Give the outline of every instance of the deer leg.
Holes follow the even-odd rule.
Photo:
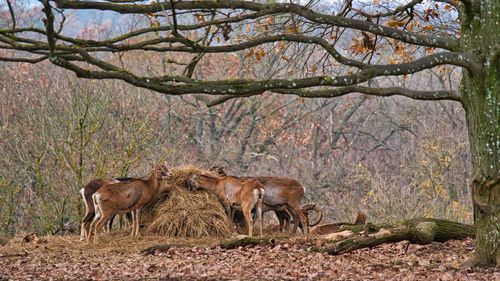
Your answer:
[[[89,228],[95,215],[95,212],[87,212],[81,222],[81,234],[80,239],[81,241],[85,240],[88,235]]]
[[[132,214],[133,213],[129,212],[125,214],[125,219],[126,217],[125,224],[126,226],[130,226],[132,221]]]
[[[86,240],[89,244],[91,242],[91,238],[95,228],[95,226],[98,220],[100,219],[101,215],[99,212],[97,212],[94,217],[88,228],[86,235]]]
[[[110,223],[105,224],[106,232],[109,233],[111,231],[114,219],[117,216],[115,215],[114,215],[110,217],[109,222]]]
[[[231,222],[233,222],[236,210],[235,208],[231,207],[230,208],[230,218]]]
[[[119,216],[119,229],[122,230],[124,226],[124,216],[125,215],[121,214]]]
[[[135,232],[136,222],[135,224],[136,219],[135,210],[133,210],[131,211],[132,217],[132,231],[130,235],[133,236]]]
[[[86,236],[85,229],[85,223],[83,222],[81,223],[80,236],[80,241],[84,241]]]
[[[136,212],[135,216],[136,218],[136,231],[135,235],[138,236],[140,236],[139,230],[140,226],[140,209],[137,209]]]
[[[250,206],[241,206],[243,207],[242,209],[244,217],[248,226],[248,235],[251,236],[253,235],[253,221],[251,213],[251,209]]]
[[[284,210],[285,218],[284,227],[285,231],[289,232],[292,216],[288,210]]]
[[[233,220],[232,213],[232,209],[230,203],[225,203],[223,204],[225,209],[226,214],[231,221]]]
[[[303,234],[307,235],[308,233],[308,229],[307,220],[302,211],[299,204],[294,204],[293,205],[289,205],[290,208],[293,213],[291,213],[294,219],[294,226],[293,233],[295,233],[299,225],[299,223],[302,223],[303,227]]]
[[[263,207],[262,200],[259,200],[258,204],[257,202],[257,207],[256,211],[258,215],[259,223],[259,235],[262,236],[263,236]]]
[[[102,226],[103,228],[110,218],[109,214],[108,216],[102,216],[99,220],[95,226],[94,241],[94,243],[98,243],[99,237],[99,233],[102,228]]]
[[[282,214],[282,211],[274,211],[274,213],[275,213],[279,223],[279,228],[280,232],[283,232],[283,228],[284,222]]]

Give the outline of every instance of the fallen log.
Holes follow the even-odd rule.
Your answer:
[[[273,245],[276,243],[276,239],[271,237],[252,237],[241,235],[243,236],[238,236],[234,238],[227,239],[220,242],[219,246],[224,249],[232,249],[237,248],[241,246],[254,245],[259,245],[266,244]]]
[[[144,255],[154,255],[160,252],[167,252],[170,248],[175,247],[190,247],[190,245],[186,244],[177,244],[173,243],[175,244],[160,244],[149,247],[141,251],[141,254]]]
[[[384,225],[383,227],[375,225],[370,226],[370,231],[379,230],[372,234],[366,234],[362,236],[351,237],[341,241],[334,242],[325,246],[315,247],[311,250],[321,252],[325,252],[329,254],[336,255],[346,253],[357,249],[376,246],[381,244],[398,242],[406,240],[415,244],[428,244],[432,242],[443,242],[449,240],[458,240],[475,237],[475,230],[473,225],[468,225],[446,220],[429,218],[418,218],[390,225]],[[357,225],[353,230],[360,230]]]

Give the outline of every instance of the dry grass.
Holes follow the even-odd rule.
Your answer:
[[[172,177],[164,183],[157,198],[145,209],[141,218],[146,225],[146,233],[168,237],[189,237],[193,238],[208,237],[227,237],[235,234],[235,228],[226,215],[223,207],[216,196],[207,192],[203,191],[192,192],[188,191],[187,182],[190,176],[203,170],[194,166],[183,166],[172,169]]]
[[[142,236],[137,238],[130,236],[130,231],[114,231],[111,233],[103,233],[101,241],[96,244],[83,241],[79,241],[79,236],[75,235],[55,236],[45,236],[39,237],[35,240],[27,243],[23,241],[23,237],[15,237],[6,244],[0,247],[0,256],[17,255],[21,255],[27,251],[31,254],[36,255],[42,255],[48,252],[62,253],[77,256],[83,255],[88,256],[100,256],[136,254],[149,247],[161,244],[168,244],[183,245],[188,247],[201,246],[212,247],[218,244],[219,240],[214,238],[205,238],[201,239],[187,238],[172,238],[152,235]]]

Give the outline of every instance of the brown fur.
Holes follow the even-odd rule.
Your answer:
[[[332,233],[340,231],[342,226],[346,225],[350,226],[357,225],[364,225],[366,222],[366,216],[363,212],[358,212],[355,216],[354,223],[345,222],[321,224],[316,226],[311,229],[310,234],[313,235],[323,235]]]
[[[309,227],[313,227],[317,225],[321,222],[322,218],[323,215],[320,207],[313,203],[308,203],[301,206],[301,210],[303,214],[306,218],[307,223]],[[291,219],[292,217],[288,211],[284,210],[285,211],[277,211],[275,212],[279,221],[280,232],[287,231],[288,231],[290,223],[294,223]],[[315,222],[311,223],[310,224],[309,217],[309,211],[313,211],[316,212],[318,218]],[[299,225],[300,229],[303,229],[303,225],[299,221]]]
[[[361,212],[357,212],[355,216],[354,225],[364,225],[366,223],[366,219],[367,219],[365,214]]]
[[[85,208],[85,214],[81,222],[81,236],[80,240],[84,240],[87,235],[88,235],[90,226],[95,215],[95,207],[92,199],[92,195],[104,186],[113,183],[133,179],[131,178],[115,178],[111,179],[96,179],[89,182],[85,187],[80,190],[80,193],[84,202]],[[122,226],[122,219],[120,216],[120,229]]]
[[[164,165],[157,165],[148,179],[133,179],[128,181],[109,184],[104,186],[95,193],[92,197],[97,213],[95,218],[91,225],[89,233],[91,235],[94,230],[94,242],[97,243],[99,238],[99,232],[104,225],[113,215],[122,214],[128,212],[132,212],[133,224],[131,235],[139,236],[139,232],[140,210],[152,200],[157,194],[159,190],[161,180],[172,175]],[[90,235],[88,235],[86,240],[90,242]]]
[[[261,236],[263,234],[262,230],[263,226],[262,214],[264,191],[263,187],[258,181],[250,179],[244,179],[228,176],[218,176],[210,174],[195,174],[189,179],[188,184],[191,190],[203,189],[213,193],[214,194],[219,197],[226,209],[227,214],[232,221],[235,208],[241,208],[247,224],[249,236],[253,236],[253,220],[251,214],[252,209],[256,208],[259,221],[259,232]]]
[[[306,217],[301,210],[300,204],[305,192],[305,188],[295,179],[276,177],[240,177],[240,179],[255,179],[263,185],[265,191],[264,200],[264,205],[263,212],[274,211],[277,215],[281,225],[285,224],[285,220],[280,220],[278,212],[283,211],[288,212],[293,219],[294,224],[293,233],[295,233],[300,223],[306,226],[303,230],[304,234],[308,234],[308,222]],[[227,175],[223,167],[217,166],[213,166],[210,170],[221,176]]]

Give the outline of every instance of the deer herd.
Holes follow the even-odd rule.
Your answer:
[[[293,224],[292,234],[296,232],[299,226],[304,234],[309,234],[309,228],[318,224],[322,218],[322,212],[316,204],[310,204],[300,205],[306,190],[296,179],[273,177],[239,177],[227,175],[222,167],[214,166],[208,171],[193,174],[187,181],[187,185],[190,191],[205,190],[216,195],[224,207],[229,220],[234,221],[236,212],[242,213],[248,229],[248,235],[252,236],[254,232],[254,223],[258,220],[259,235],[263,235],[263,213],[273,211],[278,218],[280,231],[288,231],[291,224]],[[161,181],[169,179],[172,175],[165,164],[155,166],[148,179],[133,178],[94,179],[80,190],[85,207],[85,214],[81,222],[81,239],[91,243],[92,235],[94,243],[98,243],[100,232],[104,229],[110,230],[114,216],[120,216],[120,227],[121,229],[124,214],[131,214],[132,222],[132,236],[139,236],[140,216],[142,208],[152,201],[159,192]],[[309,211],[315,211],[317,219],[314,223],[310,223],[308,216]]]

